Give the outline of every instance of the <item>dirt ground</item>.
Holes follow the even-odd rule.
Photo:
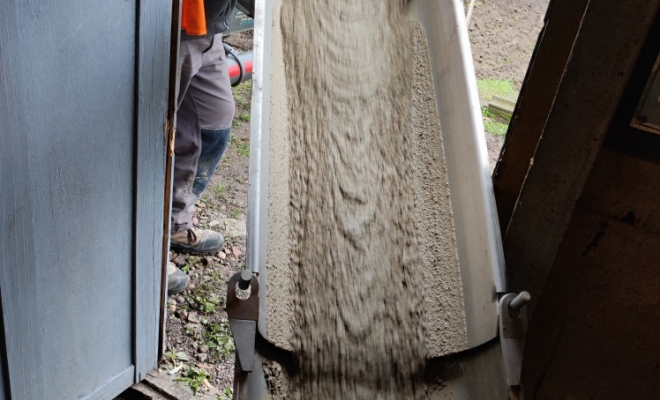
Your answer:
[[[206,399],[221,400],[230,398],[233,379],[234,348],[224,311],[227,279],[245,266],[245,228],[248,180],[250,101],[251,85],[249,81],[234,89],[237,106],[231,140],[224,157],[205,194],[197,205],[196,226],[217,230],[225,236],[225,250],[202,258],[171,252],[171,260],[188,273],[191,282],[185,292],[168,300],[166,353],[160,365],[161,372],[177,380]],[[503,79],[512,81],[516,90],[520,88],[541,27],[549,0],[477,0],[469,27],[477,77],[481,79]],[[252,48],[252,32],[245,32],[227,37],[225,41],[241,52]],[[504,136],[485,133],[492,165],[498,159]]]
[[[474,10],[468,27],[477,79],[494,80],[498,79],[511,81],[516,92],[520,90],[535,46],[542,27],[549,0],[475,0]],[[504,140],[504,135],[485,134],[492,170],[497,162]],[[485,121],[496,121],[486,116]],[[466,11],[470,1],[466,0]]]
[[[245,31],[232,35],[225,37],[224,41],[236,49],[236,50],[245,51],[251,50],[253,45],[253,30],[248,30],[250,31]]]
[[[183,384],[200,393],[213,393],[212,399],[231,398],[230,391],[233,381],[234,348],[225,312],[226,284],[231,275],[245,268],[246,215],[248,178],[251,82],[246,82],[233,89],[236,109],[230,142],[220,164],[205,193],[197,204],[196,216],[193,221],[197,227],[219,231],[225,238],[224,250],[216,254],[201,257],[171,252],[171,260],[189,276],[190,282],[187,289],[179,295],[168,297],[168,307],[166,352],[160,364],[162,373],[178,368],[174,376]]]
[[[539,33],[542,27],[549,0],[476,0],[472,17],[470,21],[469,30],[477,78],[504,79],[513,81],[515,88],[519,90],[526,73],[532,53],[537,42]]]

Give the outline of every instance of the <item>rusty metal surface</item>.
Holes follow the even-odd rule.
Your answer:
[[[241,273],[237,273],[229,279],[226,305],[226,311],[228,315],[228,319],[245,320],[258,321],[259,313],[259,283],[257,278],[252,276],[249,289],[250,295],[247,299],[241,300],[237,295],[238,285],[241,279]]]
[[[247,269],[233,275],[228,282],[226,309],[236,349],[236,354],[234,384],[233,399],[238,400],[246,399],[248,389],[247,384],[249,373],[253,371],[256,359],[255,354],[257,331],[257,322],[259,318],[259,283],[257,278]]]

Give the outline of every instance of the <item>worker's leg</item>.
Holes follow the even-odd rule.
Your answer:
[[[180,69],[179,90],[179,95],[177,99],[177,119],[173,176],[171,235],[170,240],[180,234],[187,235],[187,230],[192,228],[192,211],[188,206],[191,200],[189,193],[189,188],[196,172],[196,164],[201,148],[197,118],[193,106],[190,100],[184,104],[190,82],[202,65],[202,55],[211,45],[211,39],[198,39],[200,40],[182,41],[180,45],[179,65]],[[167,279],[168,295],[172,295],[183,291],[187,286],[189,278],[174,263],[169,262],[167,270]]]
[[[212,177],[229,141],[235,108],[225,53],[223,48],[221,35],[216,35],[213,46],[205,56],[205,62],[191,83],[190,88],[195,98],[199,113],[202,145],[195,182],[192,191],[198,195],[203,193]]]
[[[205,253],[219,250],[224,242],[222,236],[217,232],[194,229],[192,225],[192,215],[195,203],[201,195],[211,177],[227,145],[234,111],[234,106],[221,36],[217,34],[212,40],[212,46],[202,53],[200,68],[190,80],[177,113],[177,133],[175,147],[174,189],[172,208],[172,229],[171,242],[173,248],[196,253]],[[182,86],[184,82],[182,73]]]
[[[182,41],[180,48],[180,73],[175,142],[175,153],[173,173],[172,216],[171,233],[176,234],[192,228],[192,214],[197,197],[192,193],[192,187],[196,173],[199,156],[201,152],[201,135],[199,125],[199,119],[193,97],[189,89],[190,83],[203,65],[203,54],[209,50],[212,42],[211,37],[192,40]]]

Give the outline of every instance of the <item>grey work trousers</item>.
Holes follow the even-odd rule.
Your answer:
[[[176,233],[192,228],[192,217],[195,203],[200,197],[214,173],[228,143],[235,107],[221,33],[215,36],[181,41],[179,62],[180,74],[175,143],[172,204],[172,233]]]

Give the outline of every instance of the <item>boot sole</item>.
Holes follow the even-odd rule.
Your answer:
[[[202,255],[218,252],[222,249],[222,244],[218,249],[200,250],[190,246],[185,245],[175,242],[170,242],[170,248],[179,252],[183,252],[191,254]]]

